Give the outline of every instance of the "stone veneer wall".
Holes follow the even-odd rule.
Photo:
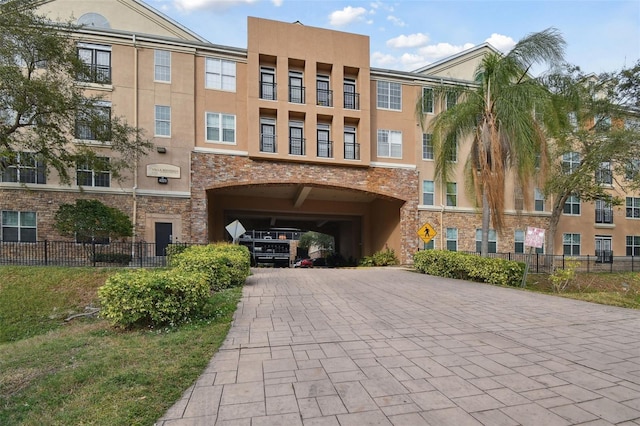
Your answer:
[[[53,227],[55,213],[62,203],[73,204],[78,199],[96,199],[108,206],[117,208],[133,219],[133,200],[131,194],[112,194],[71,191],[26,189],[22,187],[4,188],[0,191],[0,210],[25,211],[37,211],[37,240],[45,240],[72,241],[72,238],[62,237]],[[167,213],[181,216],[183,223],[183,240],[188,240],[190,224],[190,204],[189,199],[181,199],[160,197],[138,196],[138,213],[136,231],[139,236],[145,235],[145,213]]]
[[[192,188],[191,239],[195,242],[207,242],[208,235],[207,224],[207,190],[238,185],[263,184],[301,184],[324,185],[331,187],[365,191],[383,197],[388,197],[404,201],[400,214],[401,250],[399,254],[401,263],[409,263],[418,248],[418,240],[416,232],[419,228],[417,207],[418,203],[418,173],[415,169],[370,167],[364,168],[263,160],[253,160],[246,157],[193,152],[192,157]]]
[[[441,241],[440,229],[442,216],[442,225],[443,231],[447,228],[458,228],[458,251],[475,251],[476,247],[476,242],[475,238],[476,230],[481,228],[482,224],[481,220],[482,216],[480,212],[458,212],[445,210],[441,216],[440,211],[430,211],[420,210],[419,215],[421,225],[426,222],[430,223],[438,234],[436,237],[436,248],[441,249],[445,247],[440,241],[446,242],[446,237]],[[548,229],[549,220],[549,216],[538,216],[523,214],[519,215],[515,214],[507,214],[504,219],[505,225],[503,232],[497,235],[497,251],[506,253],[514,251],[514,231],[517,229],[526,231],[526,227],[534,227]]]

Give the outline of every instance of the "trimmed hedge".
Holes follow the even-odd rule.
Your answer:
[[[104,285],[97,290],[101,305],[101,316],[108,320],[114,327],[129,328],[136,326],[159,325],[171,325],[185,322],[201,314],[210,294],[207,278],[204,274],[173,270],[152,270],[141,269],[121,272],[109,277]]]
[[[525,264],[521,262],[511,261],[503,259],[482,257],[475,255],[443,250],[424,250],[414,254],[414,268],[420,272],[442,277],[462,279],[498,285],[503,285],[517,286],[521,283],[525,268]]]
[[[250,273],[250,254],[247,247],[225,243],[217,243],[204,246],[191,246],[180,252],[171,255],[171,266],[178,270],[188,272],[197,272],[204,273],[206,276],[212,291],[218,291],[230,287],[242,285]]]

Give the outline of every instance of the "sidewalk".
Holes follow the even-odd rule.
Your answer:
[[[248,281],[231,330],[225,342],[195,385],[158,421],[158,425],[365,425],[613,425],[640,425],[640,311],[617,308],[493,286],[432,277],[393,268],[364,269],[256,269]]]

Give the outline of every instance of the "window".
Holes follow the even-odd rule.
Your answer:
[[[75,125],[75,139],[97,141],[108,141],[111,139],[110,130],[111,106],[110,102],[100,102],[93,109],[78,112]]]
[[[84,43],[78,43],[78,56],[84,65],[84,69],[82,73],[78,75],[78,80],[84,82],[103,84],[111,84],[111,46],[96,45]]]
[[[261,67],[260,72],[260,98],[268,100],[277,100],[276,92],[275,73],[275,69],[267,67]]]
[[[609,224],[613,223],[613,209],[610,200],[603,199],[599,199],[595,201],[595,223],[604,223]]]
[[[514,189],[514,209],[517,211],[522,211],[524,208],[524,197],[521,186],[516,186]]]
[[[236,62],[213,58],[206,58],[205,67],[205,87],[209,89],[215,89],[229,91],[236,91]]]
[[[601,263],[610,263],[613,261],[612,240],[612,236],[599,235],[595,235],[595,248],[596,262]]]
[[[289,154],[296,155],[305,155],[305,140],[303,136],[303,122],[291,121],[289,124]]]
[[[320,124],[320,122],[317,126],[317,156],[324,158],[333,158],[332,143],[330,139],[330,126],[327,124]]]
[[[638,118],[625,118],[624,123],[624,128],[628,130],[640,130],[640,119]]]
[[[491,229],[488,232],[488,253],[497,253],[497,235],[495,230]],[[482,229],[476,229],[476,252],[481,252],[482,234]]]
[[[514,235],[514,252],[517,253],[524,253],[525,251],[525,231],[521,230],[515,230]]]
[[[457,98],[458,94],[456,92],[450,91],[446,93],[446,108],[447,110],[453,107],[457,104]]]
[[[580,163],[580,154],[577,152],[571,152],[563,154],[562,159],[562,168],[565,173],[572,173],[579,167]]]
[[[36,153],[18,152],[13,159],[5,159],[6,165],[4,170],[0,172],[0,182],[28,183],[39,184],[46,184],[46,169],[44,163]]]
[[[359,110],[359,95],[356,91],[356,81],[353,79],[349,79],[345,78],[343,86],[344,94],[344,109],[350,109]]]
[[[606,131],[610,130],[611,126],[611,117],[609,116],[595,116],[594,119],[594,126],[595,130],[600,131]]]
[[[296,103],[305,104],[305,94],[303,82],[303,73],[298,71],[289,71],[289,102]]]
[[[629,159],[625,164],[625,180],[632,180],[640,178],[640,159],[634,158],[636,159]]]
[[[90,162],[89,160],[78,162],[76,168],[77,168],[76,173],[77,185],[81,186],[102,187],[110,187],[109,157],[97,157],[94,161]]]
[[[155,136],[164,136],[171,137],[171,106],[165,106],[155,105]]]
[[[534,188],[534,210],[537,211],[544,211],[544,195],[538,188]]]
[[[602,162],[597,170],[595,175],[596,183],[608,185],[612,185],[612,179],[611,162]]]
[[[169,82],[171,81],[171,52],[164,50],[155,50],[154,57],[154,81]]]
[[[457,183],[453,182],[447,182],[446,185],[446,205],[449,206],[457,206]]]
[[[447,153],[447,160],[451,162],[457,162],[457,155],[458,147],[457,136],[453,135],[455,142],[453,145],[453,149],[452,149],[448,152]]]
[[[356,128],[351,126],[344,126],[344,153],[345,159],[360,160],[359,144],[356,143]]]
[[[457,228],[446,228],[446,249],[450,251],[457,251],[458,236],[458,232]]]
[[[634,197],[626,197],[626,218],[640,218],[640,198]]]
[[[581,234],[565,233],[563,236],[563,255],[580,255],[580,240]]]
[[[626,236],[626,255],[629,256],[640,256],[640,236]]]
[[[377,107],[383,109],[388,109],[400,111],[402,107],[401,88],[401,84],[387,81],[377,81]]]
[[[377,137],[377,146],[378,156],[381,157],[402,158],[402,132],[389,130],[378,130]]]
[[[578,196],[573,194],[566,199],[563,209],[563,213],[567,215],[580,215],[581,211],[581,204],[580,200]]]
[[[2,241],[9,242],[36,242],[37,234],[37,227],[36,212],[2,211]]]
[[[261,118],[260,123],[260,151],[263,152],[276,153],[276,131],[275,133],[276,124],[274,119],[266,118]]]
[[[423,243],[423,249],[426,250],[434,250],[435,248],[435,239],[431,239],[428,243]]]
[[[236,119],[235,115],[231,115],[219,113],[212,113],[206,112],[206,142],[213,142],[236,143]]]
[[[433,206],[434,204],[434,181],[428,180],[424,180],[423,183],[423,205],[428,205]]]
[[[423,113],[433,113],[434,111],[434,94],[433,89],[429,88],[423,88],[423,99],[422,97],[423,105]]]
[[[322,106],[326,106],[330,107],[333,106],[332,92],[330,89],[330,83],[329,76],[323,75],[317,75],[317,79],[316,83],[317,87],[317,105]]]
[[[422,137],[422,159],[425,160],[433,160],[434,158],[434,151],[432,138],[432,134],[423,134]]]

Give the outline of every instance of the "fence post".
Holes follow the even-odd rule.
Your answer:
[[[45,266],[48,266],[48,240],[45,239],[44,242],[44,262]]]
[[[96,240],[92,239],[92,263],[94,268],[96,265],[96,246],[95,241]]]
[[[536,252],[536,273],[539,273],[539,254],[540,253]]]
[[[143,242],[139,241],[137,244],[138,246],[138,255],[140,263],[140,267],[143,267]]]
[[[565,256],[563,252],[562,259],[562,269],[565,269]]]
[[[631,260],[631,271],[634,272],[634,256],[632,253]]]
[[[587,255],[587,273],[589,273],[590,257],[591,256]]]

